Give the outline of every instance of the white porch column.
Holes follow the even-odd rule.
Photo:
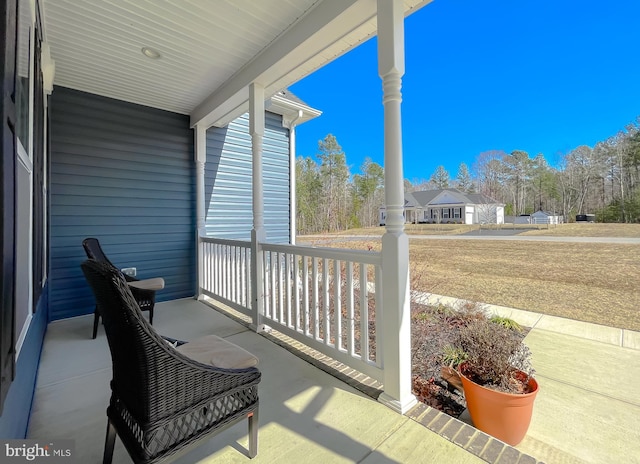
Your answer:
[[[386,232],[382,238],[383,296],[382,322],[384,342],[383,362],[384,370],[384,391],[379,398],[380,402],[403,414],[418,402],[411,392],[411,344],[409,286],[409,242],[404,230],[403,208],[404,204],[404,193],[402,159],[401,97],[401,79],[404,72],[404,16],[402,0],[377,0],[378,49],[379,73],[383,82],[385,195],[386,211]]]
[[[264,225],[263,178],[262,159],[264,128],[265,124],[264,87],[260,84],[254,82],[249,87],[249,100],[250,132],[252,143],[252,190],[253,212],[253,227],[251,233],[251,269],[252,273],[251,284],[252,308],[253,317],[252,326],[257,332],[264,330],[262,319],[264,312],[264,304],[263,259],[260,243],[264,241],[266,237]]]
[[[196,235],[197,271],[197,278],[198,286],[196,298],[202,299],[202,289],[204,285],[203,279],[204,273],[204,263],[203,248],[200,243],[200,236],[206,236],[205,219],[206,221],[205,200],[205,186],[206,140],[206,128],[201,125],[195,125],[195,151],[196,173]]]

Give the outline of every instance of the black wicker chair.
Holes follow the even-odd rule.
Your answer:
[[[262,373],[255,367],[240,369],[223,369],[200,363],[182,354],[156,333],[152,326],[146,321],[120,272],[108,264],[88,259],[80,266],[99,302],[113,363],[112,395],[107,411],[108,421],[103,463],[111,464],[116,434],[117,433],[135,463],[151,464],[175,455],[186,447],[247,418],[249,431],[249,458],[257,455],[258,413],[258,386]]]
[[[153,320],[156,291],[164,288],[164,280],[160,278],[141,280],[129,275],[124,275],[126,281],[130,283],[132,293],[142,311],[149,311],[149,322],[153,325]],[[81,242],[88,258],[114,266],[104,253],[97,238],[87,238]],[[100,309],[97,302],[94,312],[94,321],[92,338],[95,339],[97,335],[97,331],[100,317]]]

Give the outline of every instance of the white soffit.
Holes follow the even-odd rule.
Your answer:
[[[267,97],[304,77],[375,34],[375,0],[91,0],[42,0],[46,39],[56,66],[55,85],[185,114],[191,114],[206,101],[226,87],[233,87],[234,80],[262,58],[269,57],[281,38],[315,13],[337,9],[339,18],[328,18],[326,24],[319,24],[318,43],[311,40],[301,43],[276,62],[262,66],[263,72],[253,79],[263,77]],[[404,0],[407,15],[431,0]],[[227,105],[226,114],[239,111],[244,102],[242,97],[239,101],[222,102]],[[142,54],[142,47],[149,47],[160,52],[160,59],[149,59]],[[345,10],[344,3],[354,6]],[[320,22],[327,16],[317,15]]]
[[[307,11],[318,0],[45,0],[43,5],[46,35],[56,67],[55,84],[97,94],[186,114],[250,60]],[[153,60],[142,55],[141,49],[146,46],[157,50],[161,55],[161,59]]]

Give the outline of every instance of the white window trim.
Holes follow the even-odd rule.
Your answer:
[[[29,228],[28,232],[29,236],[28,243],[32,244],[33,238],[33,158],[34,106],[35,98],[34,99],[35,85],[34,76],[35,62],[34,58],[35,50],[35,28],[34,26],[36,18],[35,9],[35,2],[32,0],[18,0],[25,4],[29,5],[31,22],[29,26],[29,97],[28,101],[29,109],[27,141],[26,148],[18,136],[17,138],[17,160],[16,169],[24,168],[28,174],[29,180]],[[26,283],[28,288],[27,307],[27,314],[22,328],[14,328],[19,332],[15,347],[16,354],[15,358],[18,359],[33,317],[33,247],[30,245],[28,251],[28,267],[27,274],[29,277]],[[24,282],[16,282],[17,285],[24,285]],[[20,310],[16,307],[16,311]]]

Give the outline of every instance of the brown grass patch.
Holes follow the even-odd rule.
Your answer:
[[[640,245],[589,243],[575,243],[463,240],[412,240],[410,247],[411,273],[419,278],[415,285],[423,291],[480,302],[494,304],[616,327],[640,331]],[[328,246],[342,248],[365,249],[371,248],[379,250],[379,239],[339,242],[335,236]]]
[[[640,238],[640,224],[578,223],[570,223],[557,225],[543,226],[538,230],[530,230],[522,233],[522,235],[537,235],[554,236],[577,237],[605,237],[628,238]]]

